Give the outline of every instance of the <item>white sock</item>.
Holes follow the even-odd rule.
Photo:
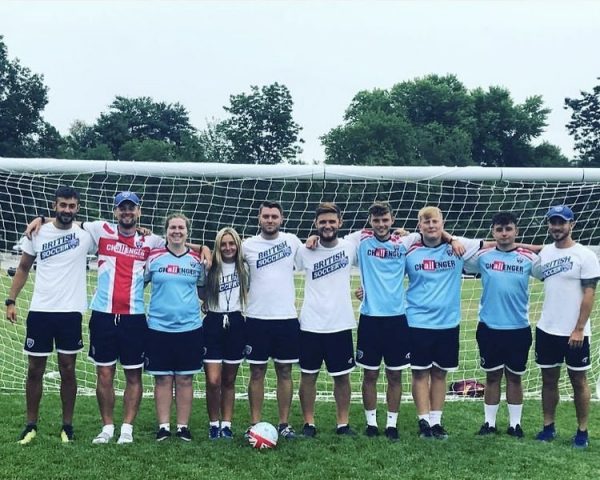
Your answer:
[[[341,424],[337,424],[337,427],[338,429],[344,427],[348,426],[348,423],[343,423]]]
[[[182,428],[186,428],[189,426],[186,424],[177,424],[177,430],[181,430]]]
[[[230,421],[221,421],[221,428],[225,428],[227,427],[231,429],[232,422]]]
[[[523,404],[508,404],[509,422],[511,427],[515,427],[521,423],[521,419]]]
[[[209,422],[209,426],[214,427],[212,426],[219,427],[219,425],[220,425],[218,420],[216,421],[211,421]]]
[[[485,422],[487,422],[490,427],[495,427],[496,425],[496,421],[497,413],[499,408],[499,404],[494,405],[484,404],[484,414]]]
[[[111,437],[114,436],[114,424],[107,424],[102,427],[102,432],[104,432],[111,436]]]
[[[430,414],[428,413],[426,414],[417,415],[419,420],[424,420],[430,423]]]
[[[123,434],[128,433],[128,434],[132,435],[133,431],[133,424],[123,423],[121,427],[121,434]]]
[[[372,426],[377,427],[377,424],[376,409],[372,410],[365,410],[366,424]]]
[[[396,427],[397,425],[398,412],[392,412],[388,411],[387,414],[386,428],[392,427]]]
[[[432,426],[437,425],[441,425],[442,412],[441,410],[439,411],[430,411],[429,415],[430,421],[430,425]]]
[[[166,431],[170,431],[170,424],[168,423],[163,423],[159,424],[159,430],[164,428]]]

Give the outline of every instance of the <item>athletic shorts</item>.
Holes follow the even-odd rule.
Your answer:
[[[386,368],[390,370],[401,370],[410,366],[410,335],[406,315],[392,316],[369,316],[361,314],[359,320],[357,339],[356,364],[363,368],[371,370],[378,370],[383,359]]]
[[[145,372],[151,375],[191,375],[202,371],[204,348],[202,327],[194,330],[183,332],[167,332],[149,329],[146,336],[145,353]]]
[[[458,367],[459,341],[459,326],[447,329],[430,329],[410,327],[411,347],[411,368],[415,370],[421,370],[428,369],[435,366],[442,370],[449,371],[455,371]]]
[[[299,359],[299,344],[300,330],[298,318],[275,320],[246,317],[246,342],[245,352],[248,363],[263,364],[267,363],[270,358],[279,363],[297,363]]]
[[[89,324],[90,342],[89,357],[96,366],[110,366],[115,364],[119,361],[124,369],[130,369],[143,368],[145,359],[144,348],[148,329],[145,314],[130,315],[126,314],[112,314],[96,311],[92,311]]]
[[[532,337],[531,328],[527,327],[515,329],[494,329],[489,327],[483,322],[479,322],[476,333],[476,337],[479,348],[480,356],[480,365],[483,370],[487,372],[493,371],[505,368],[512,373],[518,375],[522,375],[526,372],[529,351],[532,343]]]
[[[587,370],[591,368],[589,336],[585,336],[584,341],[582,346],[578,348],[573,348],[568,345],[569,336],[559,336],[550,334],[536,327],[535,354],[536,364],[541,368],[549,368],[561,366],[564,361],[568,369],[579,371]]]
[[[314,374],[319,372],[324,360],[328,373],[332,376],[340,376],[351,372],[355,367],[353,345],[352,330],[345,330],[340,332],[328,333],[320,333],[300,331],[300,367],[302,372]]]
[[[209,363],[221,363],[238,364],[242,362],[244,358],[244,350],[246,345],[245,324],[245,320],[241,312],[229,312],[227,315],[227,321],[224,320],[224,314],[209,311],[203,321],[203,330],[205,349],[204,362]]]
[[[79,312],[51,312],[29,311],[26,321],[26,337],[24,347],[24,352],[29,355],[36,356],[50,356],[54,349],[54,345],[56,345],[56,352],[64,354],[75,354],[81,352],[83,348],[82,333],[82,314]]]

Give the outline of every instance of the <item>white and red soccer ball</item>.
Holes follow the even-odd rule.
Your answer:
[[[251,446],[257,449],[270,449],[276,446],[278,439],[278,433],[276,428],[271,424],[267,422],[260,422],[252,426],[248,434],[248,441]]]

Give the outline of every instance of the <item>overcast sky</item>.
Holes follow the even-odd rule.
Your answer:
[[[43,117],[65,134],[75,118],[92,124],[117,96],[151,96],[155,101],[180,102],[188,109],[194,127],[204,128],[207,120],[226,117],[222,107],[229,104],[229,95],[249,91],[249,86],[281,82],[290,89],[294,102],[294,119],[303,127],[304,161],[322,160],[325,154],[318,138],[343,121],[343,114],[355,94],[362,89],[391,88],[395,83],[430,74],[454,73],[469,88],[499,85],[509,89],[517,103],[532,95],[541,94],[547,107],[552,109],[544,139],[558,145],[566,155],[572,155],[572,141],[565,128],[570,113],[563,109],[564,97],[578,97],[580,90],[591,90],[600,75],[598,49],[600,42],[600,2],[590,1],[265,1],[153,1],[25,1],[3,0],[0,4],[0,30],[12,58],[17,57],[34,72],[44,75],[50,98]]]

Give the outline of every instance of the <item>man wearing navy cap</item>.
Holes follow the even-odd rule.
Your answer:
[[[590,389],[587,382],[586,371],[591,369],[589,339],[591,331],[589,319],[594,302],[595,288],[600,275],[600,267],[597,257],[593,252],[572,239],[572,231],[575,223],[573,211],[567,206],[559,205],[550,208],[546,216],[548,223],[548,231],[555,243],[543,247],[540,253],[539,275],[544,282],[544,300],[542,314],[536,329],[536,344],[535,348],[536,362],[541,369],[543,382],[542,393],[542,403],[544,422],[544,428],[536,435],[537,440],[549,442],[556,437],[555,422],[555,413],[559,398],[558,384],[561,366],[565,362],[574,394],[574,400],[578,425],[578,429],[572,440],[573,447],[584,448],[588,446],[588,434],[587,429],[590,399]]]

